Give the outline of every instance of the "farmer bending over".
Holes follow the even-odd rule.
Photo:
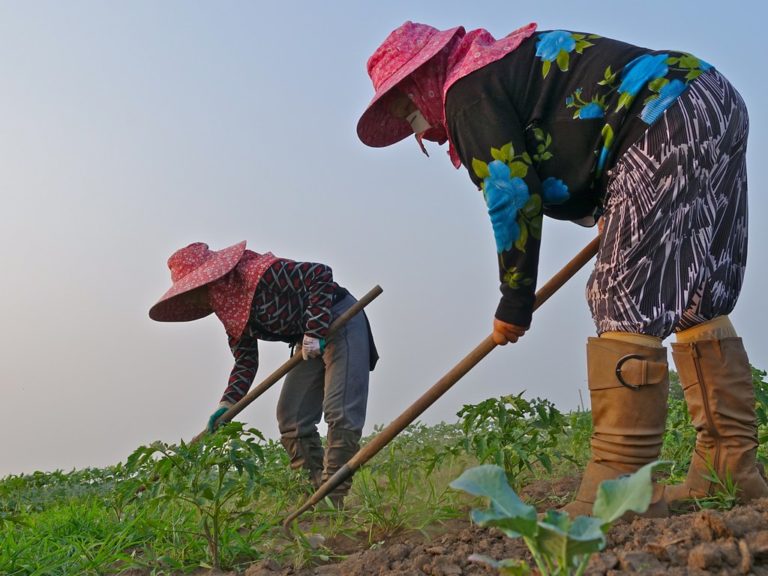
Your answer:
[[[757,431],[751,369],[745,350],[728,317],[741,291],[747,251],[747,180],[745,159],[749,119],[742,97],[712,65],[690,54],[676,51],[655,51],[592,34],[559,30],[538,32],[532,23],[497,41],[484,29],[466,32],[462,26],[443,31],[408,21],[391,33],[367,62],[375,93],[356,128],[362,142],[375,148],[391,145],[413,133],[425,154],[424,140],[445,144],[454,167],[464,166],[487,204],[496,244],[502,295],[493,322],[493,340],[500,345],[517,341],[531,326],[544,215],[588,226],[600,223],[601,242],[596,264],[588,281],[587,298],[599,337],[587,340],[588,376],[593,420],[592,453],[575,500],[565,508],[572,515],[591,514],[598,484],[658,459],[664,434],[669,380],[664,339],[675,332],[672,352],[698,439],[686,482],[666,488],[655,486],[650,515],[666,515],[670,503],[714,493],[708,466],[723,480],[729,472],[738,487],[741,501],[768,496],[768,487],[756,468]]]
[[[277,416],[282,443],[289,455],[292,469],[307,469],[315,490],[339,469],[357,452],[366,414],[369,374],[378,358],[366,316],[358,313],[328,339],[327,334],[331,322],[356,302],[349,292],[334,282],[331,269],[324,264],[294,261],[247,250],[244,241],[219,251],[212,251],[205,243],[194,243],[175,252],[168,260],[173,285],[149,311],[150,318],[160,321],[190,321],[215,313],[224,326],[235,361],[228,383],[218,407],[209,418],[208,427],[212,432],[217,419],[248,392],[258,368],[258,340],[281,341],[299,347],[304,360],[286,376],[277,407]],[[351,484],[349,479],[329,495],[336,505],[340,505]],[[326,447],[324,452],[317,426],[323,414],[328,427]]]

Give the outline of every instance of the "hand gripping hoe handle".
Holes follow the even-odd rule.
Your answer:
[[[303,361],[302,354],[298,351],[258,385],[252,389],[239,401],[217,419],[216,425],[230,421],[252,402],[261,395]],[[332,335],[348,321],[362,310],[372,301],[382,293],[382,288],[377,285],[337,318],[331,325],[328,332],[328,338]],[[205,429],[192,439],[192,443],[196,442],[209,432]]]
[[[334,489],[354,474],[356,470],[374,456],[448,390],[497,346],[489,335],[476,347],[399,416],[363,447],[341,468],[322,485],[303,505],[284,520],[283,525],[287,530],[293,521],[304,512],[313,507]],[[538,308],[584,266],[597,253],[600,237],[596,237],[544,285],[536,292],[534,311]]]

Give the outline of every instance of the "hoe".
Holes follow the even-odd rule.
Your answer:
[[[316,491],[304,504],[285,519],[283,525],[287,530],[294,520],[304,512],[317,504],[336,487],[353,475],[356,470],[374,456],[448,390],[497,346],[490,335],[476,347],[399,416],[363,447],[341,468],[322,485]],[[544,285],[536,292],[534,311],[538,308],[584,266],[597,253],[600,237],[596,237]]]

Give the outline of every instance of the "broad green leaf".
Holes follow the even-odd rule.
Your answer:
[[[558,559],[566,566],[572,566],[576,557],[594,553],[602,549],[606,542],[605,536],[601,528],[602,523],[599,519],[582,516],[571,522],[566,513],[550,511],[543,521],[539,521],[539,531],[536,541],[538,548],[553,557]]]
[[[474,510],[472,514],[473,520],[482,526],[488,525],[500,527],[504,532],[513,537],[519,534],[528,537],[533,537],[537,530],[537,518],[535,508],[523,503],[508,484],[504,470],[497,466],[489,465],[483,465],[466,470],[460,477],[449,484],[452,488],[464,491],[472,495],[485,497],[490,500],[490,508],[484,511]]]
[[[680,67],[687,69],[695,69],[700,67],[700,60],[694,56],[686,54],[679,58],[679,63]]]
[[[550,70],[551,66],[551,61],[547,60],[545,60],[542,65],[542,74],[543,78],[546,78]]]
[[[685,78],[686,82],[689,82],[700,76],[703,72],[700,70],[691,70],[686,74]]]
[[[499,160],[503,161],[504,159],[501,150],[493,147],[491,149],[491,155],[495,160]]]
[[[532,194],[528,200],[523,208],[523,212],[527,217],[532,218],[539,214],[542,208],[542,197],[538,194]]]
[[[606,544],[606,539],[599,519],[586,516],[578,516],[572,523],[568,531],[569,545],[568,550],[569,554],[573,555],[590,554],[603,549]]]
[[[526,163],[518,161],[514,161],[509,165],[510,169],[510,173],[511,177],[525,178],[527,175],[529,166]]]
[[[654,469],[663,463],[657,461],[646,465],[630,475],[610,480],[603,481],[598,488],[597,495],[593,508],[593,515],[602,520],[604,524],[609,524],[616,520],[628,511],[643,513],[648,509],[652,498],[652,481],[651,476]]]
[[[649,90],[655,92],[659,92],[663,87],[669,83],[669,79],[661,77],[663,78],[658,78],[650,82],[648,85]]]
[[[472,167],[475,174],[479,179],[484,179],[490,176],[490,174],[487,163],[476,158],[472,158]]]
[[[556,61],[558,66],[560,70],[564,72],[568,71],[570,57],[569,53],[562,49],[558,54]]]
[[[511,160],[514,155],[514,150],[511,141],[501,147],[502,158],[504,162]]]
[[[578,54],[582,54],[584,50],[585,49],[589,47],[594,46],[594,44],[585,40],[576,43],[575,50]]]
[[[526,151],[521,156],[523,161],[529,165],[533,164],[532,163],[532,160],[528,152]]]

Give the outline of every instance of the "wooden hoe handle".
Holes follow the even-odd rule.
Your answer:
[[[361,449],[341,468],[322,485],[303,505],[284,520],[283,525],[287,529],[293,520],[318,503],[335,488],[351,476],[362,465],[375,455],[476,365],[497,346],[489,335],[466,356],[391,423]],[[534,307],[535,311],[585,265],[597,253],[600,237],[596,237],[544,285],[537,291]]]

